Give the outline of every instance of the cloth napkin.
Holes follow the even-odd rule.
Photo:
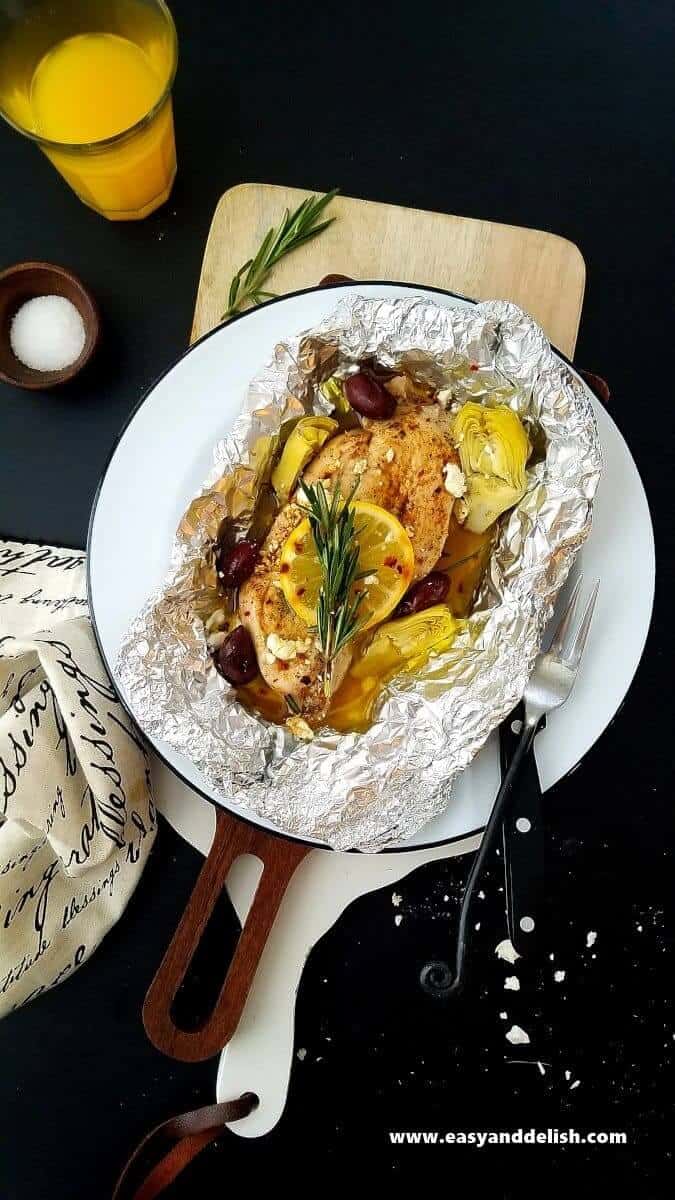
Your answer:
[[[88,958],[124,909],[140,877],[157,831],[147,756],[140,736],[122,707],[100,660],[88,614],[84,553],[76,551],[0,540],[0,1017],[68,978]]]

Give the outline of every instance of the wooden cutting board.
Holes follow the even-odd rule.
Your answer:
[[[464,217],[417,210],[340,196],[333,201],[330,212],[338,218],[328,230],[280,263],[264,286],[280,294],[312,286],[328,273],[341,273],[357,279],[409,282],[442,287],[475,299],[513,299],[540,323],[550,340],[568,356],[573,357],[584,295],[585,265],[579,249],[571,241],[547,232]],[[285,208],[294,209],[310,192],[280,186],[253,183],[237,185],[222,196],[214,214],[203,261],[191,338],[192,342],[218,324],[225,307],[231,278],[247,259],[254,255],[266,231],[279,222]]]

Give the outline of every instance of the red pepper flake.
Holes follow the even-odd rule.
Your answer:
[[[296,596],[298,597],[302,597],[305,593],[306,589],[303,587],[301,587],[296,589]]]
[[[282,563],[280,567],[280,573],[285,574],[289,572],[290,570],[290,565],[287,563]]]
[[[299,554],[303,552],[304,548],[304,541],[300,540],[294,544],[294,550]]]
[[[277,660],[276,664],[279,670],[283,671],[288,670],[289,665],[287,661],[281,660]]]
[[[302,676],[300,681],[306,686],[310,685],[312,681],[310,676],[306,675]]]
[[[397,560],[395,556],[388,556],[384,561],[384,565],[392,568],[396,568],[397,564]]]
[[[471,363],[470,364],[470,370],[474,372],[479,370],[479,366],[477,363],[473,362]]]
[[[437,486],[434,490],[433,494],[435,495],[439,495],[442,491],[443,489],[439,486]]]

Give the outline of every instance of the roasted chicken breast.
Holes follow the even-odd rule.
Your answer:
[[[376,504],[394,514],[409,533],[415,553],[414,581],[426,576],[439,561],[448,532],[455,497],[446,489],[444,467],[460,462],[451,438],[451,419],[437,403],[424,404],[399,404],[396,415],[389,420],[365,421],[363,427],[333,437],[308,465],[303,478],[308,483],[322,482],[329,492],[339,483],[342,495],[349,495],[358,481],[356,498]],[[256,569],[240,590],[239,617],[252,636],[262,675],[270,686],[290,697],[309,724],[320,725],[329,704],[323,690],[323,661],[313,635],[289,607],[278,584],[279,560],[284,543],[305,514],[293,501],[280,512],[266,538]],[[353,645],[348,645],[333,663],[333,689],[337,689],[351,662]]]

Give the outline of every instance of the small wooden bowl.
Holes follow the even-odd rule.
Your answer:
[[[92,295],[75,275],[63,267],[43,262],[25,262],[13,266],[0,273],[0,380],[24,389],[37,390],[52,388],[74,378],[85,366],[93,355],[100,337],[100,319],[97,305]],[[15,355],[10,344],[10,328],[13,317],[21,306],[30,299],[45,295],[57,295],[65,297],[75,305],[81,314],[85,328],[85,343],[79,358],[68,367],[54,371],[40,371],[27,367]]]

